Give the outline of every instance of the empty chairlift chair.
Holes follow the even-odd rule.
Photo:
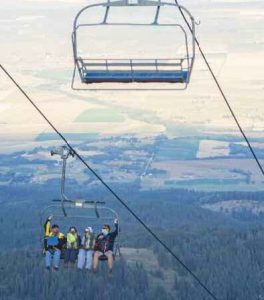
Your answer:
[[[185,89],[190,81],[192,71],[195,57],[195,23],[194,19],[188,10],[180,5],[180,7],[184,13],[190,20],[190,24],[192,31],[191,36],[187,35],[187,30],[179,23],[160,23],[159,17],[163,7],[168,6],[175,9],[179,12],[179,6],[174,2],[153,1],[145,0],[128,0],[114,1],[109,1],[102,3],[92,4],[85,7],[78,13],[74,21],[73,28],[72,39],[74,62],[74,70],[72,84],[72,88],[76,89],[74,84],[75,80],[76,70],[77,70],[82,83],[87,85],[85,89],[106,89],[104,86],[98,87],[98,84],[107,83],[156,83],[154,89],[168,89],[161,86],[164,83],[181,83],[181,87],[170,86],[170,89]],[[174,58],[143,58],[111,59],[107,58],[95,59],[91,57],[83,57],[79,52],[77,40],[78,40],[78,30],[81,28],[91,28],[91,26],[145,26],[176,27],[180,28],[183,36],[185,53],[184,57]],[[143,23],[128,22],[112,22],[108,21],[109,12],[115,8],[130,7],[145,7],[155,7],[155,13],[151,23]],[[98,23],[83,23],[79,20],[84,12],[95,7],[104,7],[105,11],[104,16],[102,21]],[[128,85],[117,88],[106,88],[109,89],[150,89],[143,85],[132,88]],[[111,48],[108,53],[111,55]],[[92,86],[97,83],[96,87]]]

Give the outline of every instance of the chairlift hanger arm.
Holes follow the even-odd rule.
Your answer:
[[[66,172],[67,160],[70,156],[74,157],[75,154],[74,153],[70,148],[64,145],[58,149],[52,150],[51,153],[52,157],[54,155],[59,155],[61,158],[63,162],[62,166],[61,183],[61,205],[63,213],[66,217],[67,214],[65,208],[64,202],[72,202],[65,194],[65,190]]]
[[[139,0],[137,4],[129,4],[129,1],[125,0],[120,0],[122,1],[112,1],[102,2],[94,4],[91,4],[84,7],[78,12],[74,20],[73,27],[76,28],[77,22],[81,14],[88,9],[94,8],[97,7],[126,7],[145,6],[163,6],[167,4],[169,4],[173,6],[178,6],[174,3],[169,3],[158,1],[160,2],[145,0]],[[106,19],[105,17],[104,15],[104,19]],[[103,23],[104,22],[100,23],[103,24]]]
[[[56,199],[52,201],[57,202],[61,201],[61,206],[63,213],[65,217],[67,216],[66,207],[87,208],[94,208],[97,218],[100,218],[99,210],[98,209],[98,205],[103,205],[106,203],[102,201],[82,200],[70,200],[65,194],[65,190],[66,172],[67,158],[68,160],[69,156],[73,156],[74,158],[74,153],[71,149],[66,146],[62,146],[61,148],[51,151],[51,155],[60,155],[61,158],[63,162],[62,168],[61,183],[61,200]]]
[[[178,4],[174,2],[174,3],[158,1],[147,1],[149,0],[143,1],[139,1],[143,4],[138,5],[140,4],[129,5],[126,0],[123,1],[103,2],[95,4],[88,5],[82,8],[77,14],[74,20],[73,25],[73,33],[75,33],[79,25],[78,24],[78,20],[82,13],[87,10],[96,7],[105,7],[105,6],[109,7],[113,6],[114,7],[132,7],[139,6],[137,7],[152,6],[160,7],[163,6],[168,6],[179,7],[187,14],[191,21],[192,25],[192,27],[195,27],[196,22],[190,11],[183,6]],[[99,25],[109,25],[109,23],[103,22],[99,23],[97,24]],[[146,4],[150,2],[150,5]],[[133,23],[134,26],[137,23]]]
[[[65,208],[64,201],[70,201],[70,200],[65,194],[65,188],[66,174],[66,170],[67,158],[63,158],[62,174],[61,177],[61,204],[62,210],[64,215],[67,216],[66,210]]]

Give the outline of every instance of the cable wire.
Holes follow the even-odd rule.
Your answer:
[[[264,170],[252,146],[238,119],[227,98],[218,80],[217,79],[215,74],[203,50],[202,49],[198,40],[195,35],[195,42],[199,50],[200,54],[201,54],[208,69],[213,78],[214,81],[221,95],[237,126],[247,145],[263,176],[264,176]],[[183,12],[183,11],[177,0],[175,0],[175,2],[178,7],[181,14],[191,33],[193,36],[193,32],[191,27]]]
[[[45,120],[58,135],[65,143],[69,148],[76,156],[105,187],[129,212],[145,229],[176,261],[193,277],[196,281],[214,300],[218,300],[218,299],[190,268],[177,256],[165,242],[161,240],[155,232],[151,230],[151,228],[131,209],[121,198],[102,178],[81,156],[77,152],[69,143],[62,133],[57,129],[47,117],[40,109],[37,105],[27,94],[6,69],[0,64],[0,67],[7,76],[27,99],[37,111]]]

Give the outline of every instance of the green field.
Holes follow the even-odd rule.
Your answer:
[[[103,122],[110,123],[108,122],[117,123],[122,122],[126,119],[125,118],[119,110],[112,108],[108,108],[110,109],[90,109],[86,110],[79,115],[75,120],[75,122],[83,122],[88,123],[93,122]]]

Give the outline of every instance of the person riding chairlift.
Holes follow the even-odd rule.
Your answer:
[[[90,270],[92,269],[93,255],[93,251],[95,243],[95,236],[91,227],[87,227],[84,231],[84,233],[81,240],[81,244],[78,256],[78,260],[77,265],[78,269],[83,269],[85,265],[85,269]]]
[[[112,273],[113,265],[113,251],[115,239],[117,237],[119,228],[118,221],[116,218],[114,221],[115,230],[111,232],[111,228],[108,224],[103,225],[102,232],[97,236],[94,249],[95,250],[93,262],[93,272],[96,273],[98,265],[100,259],[102,260],[106,260],[108,261],[108,265],[109,273]]]
[[[51,266],[53,265],[54,270],[58,270],[62,251],[65,245],[66,241],[64,234],[59,231],[59,227],[57,224],[53,224],[51,228],[51,221],[53,217],[52,215],[47,218],[47,219],[44,225],[45,234],[44,241],[45,264],[47,270],[50,270]]]
[[[65,264],[67,267],[69,262],[72,265],[74,265],[77,258],[79,246],[80,246],[81,242],[80,236],[79,236],[76,228],[72,226],[73,227],[70,227],[68,232],[67,235],[67,240],[65,254],[64,260]]]

